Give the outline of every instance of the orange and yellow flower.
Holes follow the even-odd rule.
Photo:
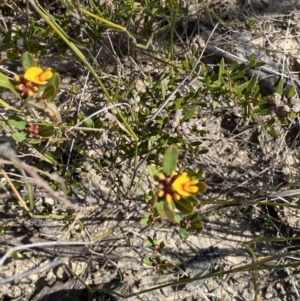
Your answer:
[[[44,70],[42,68],[35,66],[27,69],[24,75],[24,78],[28,81],[29,81],[38,85],[45,85],[49,79],[51,79],[53,75],[53,74],[50,67]]]
[[[16,90],[20,92],[22,97],[25,99],[29,97],[31,97],[39,91],[39,86],[47,84],[47,82],[53,75],[53,74],[50,67],[44,70],[42,68],[38,67],[31,67],[26,70],[24,76],[15,75],[14,78],[17,83],[16,88]]]
[[[176,178],[172,184],[172,188],[179,194],[182,196],[187,197],[193,194],[196,194],[199,190],[198,186],[196,185],[199,183],[198,180],[194,180],[189,177],[188,176],[186,171],[177,177],[176,177]]]
[[[199,183],[198,180],[194,180],[189,177],[186,172],[179,175],[178,176],[174,170],[169,177],[165,176],[164,174],[160,174],[158,184],[159,191],[157,196],[164,199],[168,202],[173,201],[179,201],[183,197],[187,197],[197,193],[199,189],[197,185]]]

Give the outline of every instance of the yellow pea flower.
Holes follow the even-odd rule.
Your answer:
[[[163,199],[168,202],[173,201],[179,201],[183,197],[187,197],[193,194],[196,194],[199,190],[197,184],[199,183],[198,180],[194,180],[189,177],[186,172],[179,175],[178,176],[174,170],[171,175],[167,178],[164,174],[160,174],[160,178],[157,184],[159,189],[158,197]]]
[[[180,195],[176,192],[172,190],[172,183],[174,180],[176,176],[176,174],[174,170],[170,176],[167,176],[163,174],[163,173],[159,175],[159,180],[157,184],[158,188],[159,188],[158,197],[163,199],[168,202],[170,202],[173,200],[180,200]]]
[[[173,181],[172,186],[173,191],[175,191],[180,195],[186,197],[191,196],[189,195],[196,194],[199,190],[199,189],[196,185],[199,183],[198,180],[193,180],[189,177],[188,176],[186,172],[185,172],[180,175]]]
[[[50,67],[44,70],[42,68],[38,67],[34,66],[36,67],[31,67],[27,69],[24,75],[24,77],[26,80],[39,85],[45,85],[47,82],[53,75],[53,74]]]

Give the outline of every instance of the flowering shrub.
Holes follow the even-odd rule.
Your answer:
[[[159,175],[160,179],[158,183],[159,190],[158,197],[163,198],[168,202],[175,201],[179,201],[183,197],[187,197],[198,192],[199,188],[195,185],[199,184],[198,180],[193,180],[188,176],[186,171],[178,176],[174,170],[168,178],[163,173]]]
[[[17,84],[15,87],[17,91],[21,93],[22,98],[26,99],[35,95],[39,90],[39,86],[48,84],[47,83],[47,81],[51,79],[53,75],[53,74],[50,67],[45,70],[41,69],[43,68],[33,66],[33,67],[28,68],[23,76],[15,75],[14,78]]]
[[[141,222],[143,224],[147,224],[151,223],[159,218],[166,219],[179,225],[180,229],[180,233],[182,237],[186,238],[189,232],[201,231],[203,227],[199,219],[196,209],[200,202],[194,197],[198,193],[203,193],[207,190],[207,186],[204,182],[194,179],[188,175],[188,172],[178,173],[175,171],[178,155],[178,151],[176,146],[172,145],[165,152],[163,159],[163,166],[162,171],[158,171],[154,166],[149,166],[150,173],[155,181],[156,188],[153,199],[153,206],[154,214],[147,214]]]
[[[16,108],[9,105],[2,100],[2,105],[14,111],[19,113],[19,115],[11,115],[8,121],[14,128],[12,131],[12,135],[15,140],[19,142],[26,140],[31,143],[39,143],[43,138],[52,136],[54,132],[54,128],[53,123],[57,125],[62,123],[61,115],[55,103],[61,82],[60,76],[49,68],[43,69],[38,66],[32,54],[24,52],[21,58],[24,73],[19,75],[15,74],[13,79],[0,72],[0,87],[8,89],[18,98],[22,101],[22,107],[26,109],[21,111]],[[24,113],[28,118],[23,118]]]

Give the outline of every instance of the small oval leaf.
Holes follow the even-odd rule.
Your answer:
[[[25,72],[28,68],[32,67],[37,66],[37,64],[33,55],[28,52],[24,52],[22,55],[22,59],[21,57],[23,70]]]
[[[23,130],[25,129],[27,124],[24,120],[17,116],[13,115],[14,116],[10,116],[8,120],[9,124],[13,126],[17,129],[22,131]]]
[[[171,145],[165,152],[163,159],[163,171],[166,176],[170,176],[173,171],[175,170],[178,157],[178,150],[176,146],[175,145]]]
[[[149,165],[148,168],[150,175],[154,180],[158,180],[159,178],[159,173],[156,168],[155,166],[151,165]]]
[[[42,95],[42,98],[46,100],[48,101],[46,102],[50,102],[49,103],[54,101],[56,97],[57,93],[57,90],[55,86],[54,85],[50,85],[48,84],[45,89]]]
[[[39,134],[41,135],[39,136],[45,137],[49,137],[53,136],[53,135],[55,131],[54,127],[51,124],[50,126],[44,127],[40,130]]]
[[[8,89],[16,96],[20,99],[22,99],[21,95],[15,88],[15,82],[8,78],[7,76],[0,72],[0,87]]]
[[[176,220],[175,219],[174,208],[175,207],[173,202],[171,201],[169,202],[165,202],[164,207],[164,211],[166,216],[172,221]]]
[[[208,188],[208,186],[205,182],[199,181],[199,183],[197,185],[198,189],[199,187],[199,192],[197,193],[202,193],[202,194],[206,192]]]
[[[48,85],[53,85],[56,89],[56,94],[59,92],[60,85],[61,83],[61,79],[58,73],[54,72],[52,76],[48,82]],[[54,101],[56,97],[57,96],[55,95],[54,99],[51,101]]]
[[[158,200],[155,205],[155,207],[157,211],[157,212],[160,216],[164,218],[166,215],[164,209],[164,203],[166,202],[159,200]]]
[[[184,214],[187,215],[193,213],[193,212],[195,208],[192,203],[191,201],[190,203],[190,201],[186,199],[181,199],[183,200],[177,201],[175,203],[176,208]]]
[[[15,133],[14,132],[13,137],[17,142],[21,142],[25,140],[27,135],[26,133]]]

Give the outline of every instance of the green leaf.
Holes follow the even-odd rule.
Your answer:
[[[162,242],[160,242],[158,251],[160,252],[158,253],[162,253],[165,246],[165,244],[162,240]]]
[[[160,270],[163,271],[169,270],[168,269],[168,265],[163,264],[160,266]]]
[[[26,133],[15,133],[14,132],[13,137],[17,142],[21,142],[25,140],[27,135]]]
[[[150,175],[154,180],[158,180],[159,178],[159,173],[155,166],[151,165],[149,165],[148,168]]]
[[[42,93],[42,98],[48,102],[49,103],[53,102],[55,99],[57,94],[57,90],[54,85],[50,85],[48,84],[44,90],[43,95]]]
[[[197,211],[195,212],[194,213],[190,215],[185,217],[185,220],[190,220],[192,224],[194,222],[195,222],[199,220],[199,214]]]
[[[203,149],[198,152],[199,155],[208,153],[209,151],[209,149]]]
[[[14,251],[11,253],[11,257],[14,259],[18,259],[18,255],[16,251]]]
[[[28,52],[24,52],[22,55],[22,58],[21,58],[23,70],[24,72],[29,68],[35,66],[37,66],[37,64],[33,55]]]
[[[232,91],[237,94],[240,92],[245,90],[246,88],[247,90],[248,81],[242,83],[241,84],[236,86],[237,87],[232,87]]]
[[[159,269],[160,270],[156,270],[156,274],[160,276],[161,276],[165,273],[163,271]]]
[[[9,124],[13,126],[17,129],[22,131],[23,130],[25,129],[27,124],[26,121],[25,121],[19,117],[14,115],[10,116],[8,120]]]
[[[160,216],[164,218],[166,215],[164,209],[165,201],[161,200],[159,200],[155,205],[155,207],[157,211],[157,212]]]
[[[174,221],[178,224],[180,224],[183,219],[184,218],[179,215],[175,215],[175,217]]]
[[[50,137],[54,135],[55,129],[52,125],[50,125],[45,127],[44,127],[41,129],[39,134],[41,135],[39,136],[46,137]]]
[[[296,91],[295,86],[292,86],[292,87],[288,93],[287,98],[290,99],[291,98],[295,95]]]
[[[279,137],[278,133],[274,130],[272,129],[268,129],[267,133],[268,132],[273,138],[278,138]]]
[[[217,80],[215,82],[214,80],[213,86],[215,87],[219,87],[217,88],[221,87],[222,83],[222,82]]]
[[[11,132],[12,130],[11,128],[7,123],[6,121],[5,123],[0,121],[0,127],[4,129],[8,132]]]
[[[140,224],[143,226],[147,226],[148,225],[150,221],[149,218],[143,217],[145,218],[141,219]]]
[[[181,238],[183,239],[187,239],[189,236],[188,230],[187,232],[185,229],[180,229],[180,232],[179,233]]]
[[[267,104],[260,104],[256,110],[255,109],[255,113],[259,116],[266,116],[270,115],[270,106]]]
[[[89,128],[94,128],[94,123],[92,119],[90,118],[86,118],[88,119],[85,119],[84,123],[83,121],[84,126],[88,127]]]
[[[196,108],[191,108],[183,107],[183,119],[182,117],[181,122],[187,121],[194,117],[196,113]]]
[[[175,205],[177,209],[183,213],[183,214],[187,215],[193,213],[193,212],[195,208],[192,203],[192,202],[187,199],[182,199],[182,200],[174,202]]]
[[[31,144],[40,144],[41,143],[41,139],[31,138],[29,138],[28,143]]]
[[[208,188],[208,185],[204,182],[200,181],[197,185],[198,189],[199,187],[199,192],[197,193],[202,193],[202,194],[206,192]]]
[[[150,220],[150,216],[153,214],[149,213],[145,213],[144,217],[141,219],[140,223],[142,226],[146,226],[151,222]]]
[[[203,229],[204,228],[202,223],[198,221],[199,222],[194,222],[191,224],[191,228],[189,229],[196,230],[198,232],[202,231]]]
[[[153,266],[154,264],[154,262],[149,258],[144,258],[143,261],[143,263],[149,266]]]
[[[178,157],[178,150],[176,146],[175,145],[171,145],[165,152],[163,159],[163,171],[166,176],[170,176],[173,171],[175,170]]]
[[[223,78],[223,74],[225,69],[224,65],[225,67],[225,62],[223,57],[220,62],[218,76],[218,80],[221,84]]]
[[[195,177],[200,178],[202,178],[204,174],[204,172],[205,172],[203,168],[200,168],[195,175]]]
[[[16,96],[20,99],[22,99],[21,95],[15,88],[16,83],[8,78],[7,76],[0,72],[0,87],[8,89],[12,92],[13,92],[15,96]]]
[[[256,62],[255,66],[256,68],[266,65],[266,63],[262,61],[260,62]]]
[[[54,86],[56,90],[55,90],[56,92],[51,96],[53,97],[48,99],[47,98],[48,102],[53,102],[56,98],[58,92],[59,92],[61,81],[61,79],[58,73],[53,73],[53,74],[52,78],[48,81],[47,88],[49,84]]]
[[[277,85],[275,93],[277,93],[281,95],[282,95],[283,91],[283,81],[281,77]]]
[[[43,154],[45,158],[43,158],[44,160],[54,165],[59,165],[59,164],[53,156],[53,152],[47,152],[43,153]]]
[[[175,112],[176,111],[179,110],[182,106],[182,99],[180,98],[176,98],[173,103],[174,107]]]
[[[7,103],[1,99],[0,100],[0,105],[1,105],[6,108],[12,110],[16,112],[21,113],[21,111],[17,109],[12,107]]]
[[[57,89],[58,91],[61,83],[61,79],[58,73],[54,72],[51,78],[49,79],[48,84],[54,85]]]
[[[174,202],[172,201],[168,202],[163,202],[165,203],[164,206],[164,212],[167,217],[172,221],[174,221],[175,217],[174,210]]]
[[[238,64],[237,61],[235,61],[230,65],[229,70],[232,71],[236,68]]]
[[[270,118],[272,119],[269,119],[265,125],[266,125],[266,129],[267,128],[271,127],[275,124],[276,120],[275,118]]]
[[[253,77],[249,82],[247,87],[247,91],[250,92],[252,92],[257,82],[257,77]]]
[[[186,200],[192,203],[194,207],[197,207],[199,204],[199,200],[195,198],[195,197],[191,195],[191,196],[185,198],[185,200]]]
[[[153,246],[154,248],[155,244],[156,246],[157,240],[155,236],[153,239],[149,236],[147,236],[147,240],[146,241],[149,246]]]
[[[195,142],[191,142],[190,145],[194,147],[202,145],[203,142],[199,141],[193,141]]]
[[[251,28],[255,28],[256,26],[256,21],[252,19],[248,19],[246,20],[246,24],[251,30]]]
[[[256,63],[256,59],[254,54],[252,53],[249,57],[250,67],[255,67]]]
[[[6,43],[8,44],[4,44],[0,46],[0,52],[7,51],[5,50],[11,49],[15,47],[15,44],[13,43]]]
[[[161,83],[161,93],[162,101],[164,101],[166,97],[166,86],[162,80]]]
[[[297,113],[296,113],[292,111],[291,111],[289,115],[289,118],[294,119],[297,117]]]

